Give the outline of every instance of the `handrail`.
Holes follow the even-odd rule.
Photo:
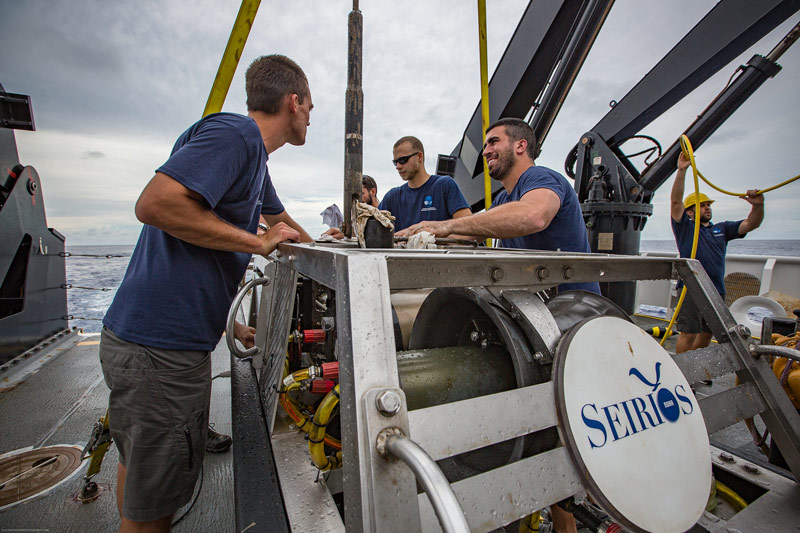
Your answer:
[[[244,358],[254,356],[258,351],[258,347],[254,346],[244,351],[239,349],[235,342],[234,327],[236,314],[244,296],[248,291],[257,286],[269,284],[271,279],[265,276],[260,278],[255,278],[244,285],[237,293],[229,310],[226,326],[226,341],[230,351],[235,356],[239,358]]]
[[[769,345],[763,345],[751,344],[749,347],[750,351],[753,356],[758,357],[762,355],[782,357],[795,361],[800,362],[800,351],[796,349],[785,347]]]
[[[468,533],[470,529],[460,505],[450,484],[438,466],[423,448],[407,437],[399,434],[393,434],[386,439],[386,447],[387,451],[407,464],[414,474],[428,497],[439,521],[440,526],[445,533]]]

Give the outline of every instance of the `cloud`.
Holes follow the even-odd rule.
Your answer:
[[[176,137],[200,117],[240,3],[236,0],[195,0],[189,3],[148,0],[99,4],[92,0],[57,2],[31,0],[24,2],[5,2],[0,20],[0,48],[15,51],[4,55],[2,81],[6,90],[31,95],[38,132],[15,132],[21,160],[36,167],[42,177],[49,223],[68,237],[98,243],[135,242],[138,225],[132,207],[153,172],[168,156]],[[476,5],[456,0],[423,3],[410,0],[374,0],[360,3],[363,15],[364,171],[376,178],[380,196],[401,182],[390,162],[392,143],[402,135],[414,134],[425,143],[427,169],[433,172],[437,153],[449,154],[460,139],[480,97]],[[293,217],[314,233],[323,228],[319,214],[328,204],[342,202],[344,103],[346,86],[348,1],[296,0],[282,9],[262,2],[223,109],[232,112],[244,112],[244,70],[257,56],[280,52],[296,60],[307,72],[315,106],[305,147],[286,146],[270,156],[270,170],[279,194]],[[609,111],[608,101],[621,99],[709,8],[684,0],[665,6],[644,2],[616,2],[545,143],[540,164],[562,171],[564,158],[577,141]],[[704,167],[723,184],[732,188],[774,183],[796,174],[793,134],[797,129],[796,87],[800,86],[800,46],[794,46],[780,59],[784,70],[763,85],[697,153]],[[765,55],[792,26],[788,21],[644,130],[668,146],[723,87],[734,68],[757,52]],[[528,0],[492,0],[487,14],[488,60],[491,75]],[[792,238],[800,221],[798,212],[768,199],[767,218],[758,236]],[[653,214],[642,238],[672,238],[668,222],[668,183],[656,194]],[[20,46],[19,35],[33,36]],[[731,197],[732,209],[735,215],[740,207]]]

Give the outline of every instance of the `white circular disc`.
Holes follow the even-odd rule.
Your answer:
[[[704,512],[711,486],[711,465],[708,435],[697,401],[683,375],[668,353],[649,335],[635,325],[618,318],[598,317],[586,321],[569,331],[559,345],[556,358],[555,381],[557,410],[565,444],[589,492],[606,511],[623,526],[640,531],[682,532],[692,527]]]

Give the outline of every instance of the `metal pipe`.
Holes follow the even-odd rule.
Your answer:
[[[773,356],[784,357],[797,362],[800,362],[800,351],[796,349],[786,347],[767,345],[751,344],[749,348],[752,355],[756,357],[763,355],[769,355]]]
[[[344,194],[342,211],[344,216],[344,235],[349,238],[353,236],[356,216],[356,204],[361,198],[363,162],[363,104],[362,77],[362,16],[358,8],[358,0],[353,1],[353,10],[349,13],[348,30],[348,79],[346,92],[345,113],[345,143]]]
[[[470,529],[463,512],[450,484],[438,466],[423,448],[410,439],[402,435],[392,435],[387,438],[386,447],[389,453],[403,461],[412,471],[428,497],[439,521],[440,526],[445,533],[463,532],[468,533]]]
[[[259,351],[259,346],[254,346],[242,352],[236,345],[234,331],[236,315],[244,297],[251,289],[257,286],[269,284],[272,280],[268,277],[263,277],[253,279],[244,285],[237,293],[229,310],[226,325],[226,342],[232,354],[239,358],[251,357]]]

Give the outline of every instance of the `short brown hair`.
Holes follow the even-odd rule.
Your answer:
[[[247,111],[260,111],[270,114],[277,114],[280,109],[281,102],[286,95],[297,94],[301,104],[309,94],[308,81],[303,71],[294,61],[282,55],[275,54],[260,57],[252,62],[246,72]]]
[[[362,180],[362,186],[368,190],[375,189],[377,192],[377,185],[375,181],[371,176],[367,175],[363,175]]]
[[[504,127],[506,135],[514,142],[523,139],[527,141],[527,145],[526,152],[532,161],[538,156],[535,135],[530,125],[523,120],[511,117],[507,117],[498,120],[492,124],[486,129],[486,133],[495,128],[500,126]]]
[[[407,142],[410,143],[412,150],[418,151],[424,153],[424,149],[423,145],[419,139],[413,136],[406,136],[402,137],[394,143],[393,148],[397,148],[399,145]]]

